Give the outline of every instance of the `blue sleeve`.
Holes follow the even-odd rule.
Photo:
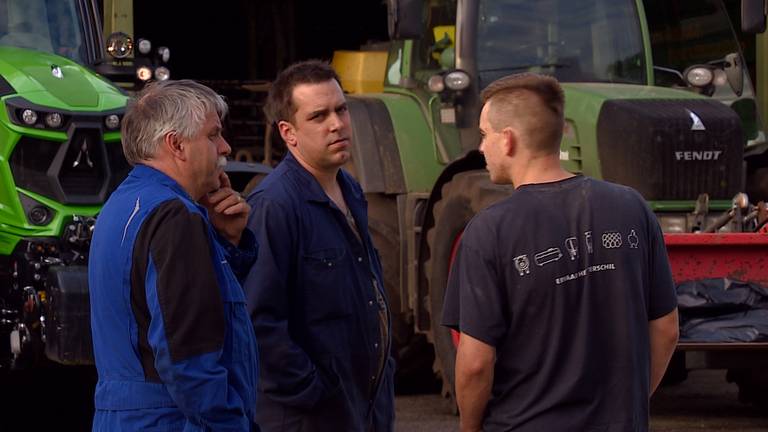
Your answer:
[[[253,407],[245,407],[244,402],[229,383],[228,371],[223,364],[225,334],[228,324],[222,292],[216,277],[215,266],[221,264],[213,262],[208,226],[201,215],[189,212],[178,200],[160,208],[143,223],[136,243],[148,245],[146,251],[135,249],[135,255],[146,254],[146,271],[143,279],[149,318],[147,340],[154,356],[154,369],[189,424],[204,430],[229,431],[248,431],[251,424],[246,412]]]
[[[231,267],[239,282],[243,283],[245,278],[250,270],[258,254],[258,244],[253,233],[250,229],[246,228],[243,231],[239,245],[235,246],[214,230],[215,237],[225,251],[225,255]]]
[[[258,257],[244,284],[249,311],[259,345],[260,359],[260,386],[263,392],[273,400],[286,405],[307,409],[313,406],[339,383],[333,383],[333,377],[326,377],[315,365],[302,348],[293,341],[288,329],[291,312],[290,300],[295,290],[296,258],[299,254],[297,247],[298,228],[297,215],[273,201],[264,198],[262,194],[255,194],[248,199],[253,210],[248,225],[254,232],[260,248]]]

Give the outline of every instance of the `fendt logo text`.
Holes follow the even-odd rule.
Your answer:
[[[675,157],[677,161],[714,161],[718,160],[722,153],[722,151],[675,151]]]

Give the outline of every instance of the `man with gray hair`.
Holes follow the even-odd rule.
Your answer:
[[[223,99],[209,88],[190,80],[151,84],[129,103],[122,127],[123,151],[133,170],[107,201],[97,221],[90,253],[89,280],[94,351],[99,377],[95,397],[94,431],[172,430],[248,431],[253,425],[257,377],[257,355],[254,335],[239,282],[256,257],[256,239],[245,226],[251,208],[231,187],[223,168],[231,148],[221,135],[221,121],[228,109]]]

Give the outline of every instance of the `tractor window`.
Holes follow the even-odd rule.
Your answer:
[[[680,75],[690,66],[722,63],[725,56],[730,53],[739,53],[739,48],[727,14],[720,0],[684,0],[671,2],[664,0],[643,0],[648,22],[657,85],[668,86],[686,86]]]
[[[83,27],[78,14],[75,0],[0,0],[0,45],[9,46],[47,52],[64,56],[82,64],[84,56]]]
[[[430,0],[427,9],[427,29],[421,39],[417,42],[416,49],[419,51],[416,57],[419,63],[418,69],[428,69],[433,70],[441,68],[441,55],[445,58],[449,58],[449,52],[453,50],[454,42],[448,35],[450,26],[455,28],[457,4],[456,6],[456,0]]]
[[[746,66],[741,72],[742,91],[739,95],[724,68],[730,63],[725,59],[728,54],[740,55],[740,47],[736,38],[727,12],[722,2],[718,0],[681,0],[672,2],[663,0],[643,0],[650,35],[654,66],[654,83],[659,86],[681,88],[702,93],[716,99],[730,104],[742,120],[747,138],[752,139],[758,138],[759,127],[753,89]],[[713,85],[700,89],[696,89],[686,84],[683,75],[688,68],[695,65],[704,65],[712,69],[714,74]]]
[[[586,1],[560,0],[481,0],[478,27],[477,57],[481,89],[497,78],[510,74],[529,71],[550,74],[564,82],[597,82],[645,84],[646,79],[641,32],[637,12],[633,1],[599,0]]]

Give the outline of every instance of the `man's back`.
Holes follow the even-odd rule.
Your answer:
[[[443,322],[497,349],[492,395],[483,430],[581,430],[624,431],[647,430],[649,383],[648,321],[666,314],[676,307],[662,236],[654,217],[638,194],[631,189],[583,177],[574,177],[556,182],[520,186],[512,196],[479,213],[467,228],[450,278]]]

